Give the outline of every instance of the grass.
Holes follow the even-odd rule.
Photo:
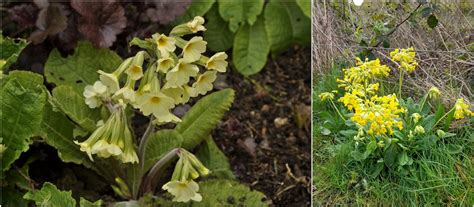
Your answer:
[[[347,64],[341,63],[333,65],[330,71],[325,75],[318,77],[314,87],[313,94],[313,180],[314,185],[313,194],[313,199],[315,206],[428,206],[474,206],[474,147],[473,118],[461,127],[450,131],[457,134],[453,137],[442,139],[433,147],[418,151],[414,162],[416,167],[409,174],[402,174],[396,171],[389,171],[385,169],[378,177],[372,178],[362,164],[352,159],[350,153],[354,147],[354,141],[343,137],[339,131],[344,129],[344,125],[331,124],[327,117],[338,118],[337,114],[329,104],[321,102],[317,95],[321,92],[330,91],[337,88],[335,78],[340,76],[340,71]]]

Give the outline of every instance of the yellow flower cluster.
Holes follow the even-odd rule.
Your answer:
[[[92,161],[92,154],[96,154],[100,157],[115,156],[123,162],[138,162],[132,137],[123,111],[129,105],[139,110],[146,116],[152,115],[154,119],[153,123],[158,125],[178,122],[182,120],[171,112],[176,105],[187,103],[190,98],[205,94],[213,89],[213,83],[216,79],[218,72],[225,72],[228,64],[226,60],[228,56],[223,52],[216,53],[211,58],[202,55],[206,50],[207,43],[202,37],[196,36],[186,41],[182,36],[205,30],[204,23],[204,18],[198,16],[186,23],[176,26],[168,36],[161,34],[155,34],[150,38],[145,40],[149,46],[155,48],[151,51],[140,51],[133,57],[127,58],[112,74],[98,70],[100,80],[91,85],[86,86],[83,94],[87,105],[91,108],[97,108],[104,104],[108,106],[112,114],[103,127],[98,127],[86,141],[77,144],[81,146],[81,150],[86,152]],[[122,87],[119,81],[126,74],[126,82]],[[181,54],[175,54],[176,48],[181,48]]]
[[[411,48],[403,49],[398,49],[398,48],[391,52],[390,55],[392,59],[393,60],[399,63],[399,68],[405,70],[410,73],[413,72],[418,65],[417,61],[415,60],[416,52],[415,52],[413,47],[409,47]]]
[[[338,79],[339,87],[343,88],[347,92],[338,101],[342,102],[347,109],[354,112],[351,120],[358,124],[359,127],[366,129],[368,134],[375,135],[393,134],[394,126],[399,129],[403,129],[403,123],[400,118],[400,114],[406,111],[404,108],[400,107],[396,95],[378,96],[379,84],[376,79],[379,77],[385,77],[389,75],[390,69],[385,65],[381,65],[379,59],[362,62],[358,57],[356,66],[344,70],[344,75],[343,79]]]
[[[474,116],[474,112],[470,111],[469,109],[469,105],[465,103],[464,99],[458,99],[455,104],[454,107],[454,118],[457,119],[462,119],[466,116]]]

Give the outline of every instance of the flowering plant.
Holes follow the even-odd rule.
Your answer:
[[[197,16],[188,22],[175,26],[168,35],[157,33],[144,40],[135,38],[129,44],[141,48],[135,55],[124,60],[111,50],[94,48],[90,42],[80,42],[73,55],[65,57],[56,49],[51,52],[45,65],[44,74],[52,92],[43,84],[44,76],[26,71],[12,71],[0,77],[1,106],[8,109],[0,112],[0,121],[11,126],[8,130],[2,130],[0,141],[0,155],[2,159],[2,185],[8,192],[32,201],[38,205],[59,206],[76,206],[76,201],[69,192],[60,191],[53,183],[45,182],[40,190],[22,183],[28,183],[27,176],[18,177],[17,169],[9,168],[15,164],[21,165],[22,174],[28,173],[28,164],[14,163],[33,141],[39,140],[56,149],[58,156],[63,162],[81,164],[98,173],[121,201],[115,202],[115,206],[170,206],[180,202],[189,202],[189,206],[198,203],[204,206],[223,205],[228,197],[234,197],[242,206],[268,206],[263,194],[236,182],[228,161],[211,136],[211,131],[229,109],[234,99],[234,90],[224,89],[208,94],[212,89],[218,73],[227,72],[227,53],[218,52],[210,56],[205,56],[207,42],[197,34],[205,30],[204,18]],[[89,206],[93,204],[81,197],[80,206]],[[12,205],[16,200],[7,198],[6,205]],[[99,199],[93,205],[100,205],[103,201]],[[174,171],[166,170],[173,165]],[[8,42],[13,47],[16,43]]]
[[[473,112],[469,110],[469,105],[465,103],[464,99],[458,99],[454,105],[449,111],[445,112],[444,107],[440,100],[440,91],[434,86],[421,98],[419,104],[410,97],[404,99],[401,88],[404,72],[412,73],[418,65],[415,59],[416,54],[413,48],[397,49],[390,53],[391,59],[398,67],[400,73],[398,94],[385,94],[382,88],[382,79],[389,76],[391,70],[387,65],[383,65],[379,59],[363,61],[357,57],[355,66],[343,70],[343,79],[337,79],[338,87],[342,89],[344,94],[336,101],[342,103],[343,109],[338,107],[335,102],[337,91],[319,93],[319,98],[323,101],[329,101],[340,117],[350,129],[340,133],[355,140],[355,148],[351,155],[356,161],[363,161],[373,168],[373,176],[377,176],[385,167],[396,169],[400,171],[409,170],[416,156],[416,152],[421,149],[426,149],[435,145],[437,141],[445,138],[455,136],[454,133],[445,132],[453,120],[474,116]]]

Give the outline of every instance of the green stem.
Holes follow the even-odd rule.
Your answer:
[[[436,127],[441,121],[442,120],[450,113],[456,108],[454,107],[446,113],[434,124],[432,128]]]
[[[140,192],[145,193],[153,191],[156,187],[157,182],[159,177],[162,173],[161,173],[170,162],[180,153],[181,149],[182,148],[175,148],[170,151],[166,154],[158,161],[154,165],[146,176],[143,183],[143,186],[141,186],[142,191]]]
[[[424,111],[423,110],[424,105],[426,102],[428,95],[427,93],[423,98],[422,104],[421,104],[420,108],[420,112]]]
[[[403,75],[403,71],[402,69],[398,69],[400,70],[399,79],[399,92],[398,94],[400,99],[402,99],[402,91]]]
[[[153,130],[154,126],[152,122],[153,122],[153,117],[151,117],[149,123],[149,124],[140,141],[139,146],[139,151],[138,149],[139,155],[139,161],[141,164],[142,170],[144,166],[144,157],[146,148],[145,146],[147,142],[147,141],[150,136],[149,136]]]
[[[335,104],[331,99],[330,101],[333,107],[337,112],[340,117],[345,121],[346,121],[346,120],[342,114],[338,109]]]

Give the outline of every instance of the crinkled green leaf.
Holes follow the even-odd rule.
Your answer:
[[[1,85],[0,92],[0,103],[1,107],[0,114],[0,124],[2,128],[0,132],[0,138],[2,139],[2,143],[6,148],[2,155],[2,163],[1,161],[2,172],[10,168],[10,165],[19,157],[21,153],[29,149],[30,137],[38,133],[42,118],[42,113],[46,100],[46,93],[43,88],[42,84],[34,85],[30,82],[35,82],[39,80],[38,75],[31,73],[27,76],[26,73],[17,73],[19,77],[8,77],[7,82]]]
[[[226,179],[236,179],[232,171],[229,163],[227,158],[223,152],[219,148],[211,137],[207,137],[203,144],[199,149],[196,154],[199,159],[211,172],[211,176],[214,177]]]
[[[258,73],[261,69],[265,66],[270,49],[270,45],[265,28],[263,19],[261,16],[253,26],[246,25],[240,28],[236,35],[234,40],[233,55],[233,61],[236,68],[243,75],[247,76]]]
[[[185,14],[177,18],[174,22],[174,24],[178,24],[186,22],[191,20],[196,16],[204,16],[211,8],[215,1],[216,0],[193,0],[191,4],[187,10],[186,10]]]
[[[278,52],[287,49],[292,43],[308,44],[310,43],[311,31],[311,21],[301,10],[295,2],[279,1],[270,1],[265,8],[265,26],[271,46],[272,51]]]
[[[81,197],[80,198],[80,205],[78,206],[83,207],[101,207],[103,204],[102,200],[100,200],[100,199],[94,202],[89,201]]]
[[[3,70],[8,68],[12,63],[16,62],[17,59],[20,53],[27,45],[28,44],[26,40],[22,39],[13,39],[9,37],[4,37],[2,33],[0,33],[0,49],[1,47],[0,54],[0,71],[4,71]]]
[[[234,38],[234,34],[230,31],[228,27],[228,23],[224,21],[221,17],[218,12],[217,6],[214,6],[206,15],[206,22],[205,26],[207,30],[204,33],[204,38],[207,42],[207,45],[210,50],[217,52],[225,51],[231,48],[233,43]]]
[[[59,107],[64,113],[76,123],[82,127],[92,133],[96,128],[96,123],[101,119],[100,110],[98,109],[91,109],[85,104],[85,100],[83,96],[74,90],[72,86],[61,85],[55,88],[52,92],[55,105]]]
[[[167,206],[185,207],[186,206],[200,207],[217,206],[248,206],[254,207],[269,206],[269,202],[267,201],[266,197],[263,193],[256,191],[251,190],[250,188],[244,185],[234,181],[226,180],[221,180],[210,180],[198,183],[200,188],[198,192],[202,195],[202,201],[198,202],[192,201],[188,203],[182,203],[172,202],[168,200],[162,199],[157,200],[158,205]]]
[[[218,0],[219,6],[219,12],[221,16],[225,21],[229,22],[229,28],[232,32],[236,32],[239,28],[245,24],[253,25],[257,21],[257,17],[262,11],[264,3],[264,0],[254,0],[250,1],[246,0],[235,0],[231,1],[227,0]]]
[[[163,129],[165,130],[160,130],[155,133],[151,134],[147,141],[145,149],[144,164],[144,168],[145,172],[149,170],[160,158],[170,151],[175,148],[181,147],[183,140],[183,136],[175,130]]]
[[[305,15],[309,18],[311,18],[311,0],[296,0],[296,2]]]
[[[72,197],[72,191],[62,191],[57,188],[54,184],[47,182],[43,184],[42,189],[36,191],[28,192],[22,197],[25,199],[34,201],[37,206],[44,207],[64,207],[68,206],[72,207],[76,206],[76,201]]]
[[[76,91],[82,94],[85,86],[94,84],[99,78],[98,70],[102,70],[108,72],[114,71],[120,64],[122,60],[116,53],[110,50],[94,48],[90,42],[80,42],[73,55],[63,58],[57,49],[55,49],[51,52],[45,65],[45,75],[48,82],[56,84],[57,86],[64,85],[72,86]]]
[[[183,137],[182,147],[186,149],[192,149],[208,137],[211,131],[223,116],[225,112],[229,110],[234,98],[234,91],[231,89],[223,89],[225,90],[218,91],[208,95],[199,100],[186,114],[183,118],[181,122],[176,126],[176,131],[180,133]]]
[[[59,112],[53,111],[52,105],[47,104],[44,111],[43,117],[43,121],[41,127],[44,133],[45,137],[43,137],[47,144],[57,149],[59,157],[65,162],[72,162],[78,164],[84,164],[87,166],[91,166],[90,160],[85,153],[79,150],[79,146],[73,142],[74,138],[73,133],[75,126],[65,115]]]

